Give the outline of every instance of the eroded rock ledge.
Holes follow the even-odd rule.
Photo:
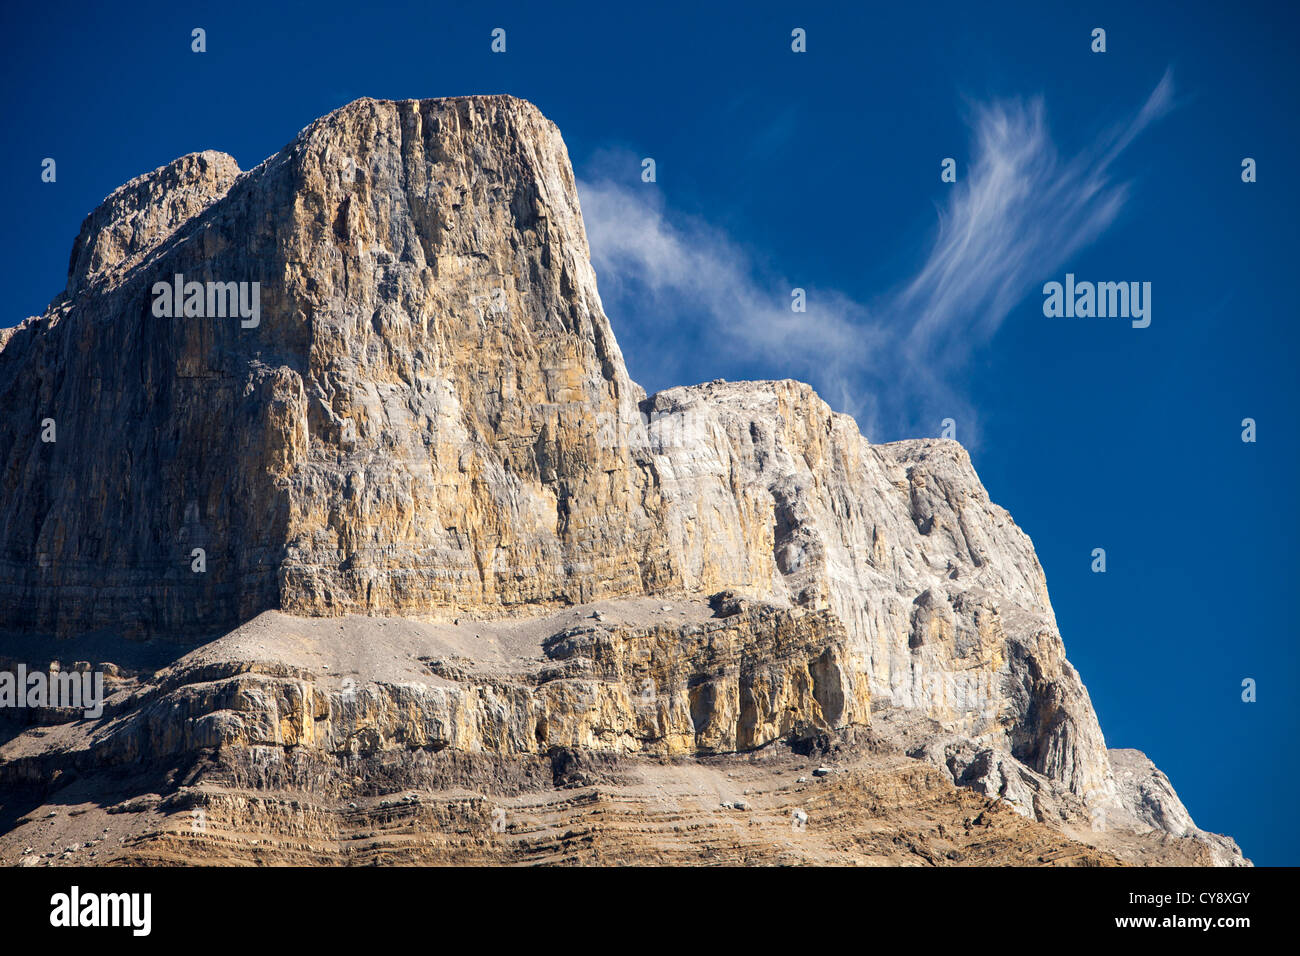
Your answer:
[[[115,860],[150,861],[184,853],[187,842],[208,862],[256,861],[299,832],[323,856],[346,862],[340,838],[359,803],[387,818],[395,805],[421,849],[403,860],[460,859],[439,834],[417,833],[434,806],[442,825],[466,836],[465,861],[488,851],[494,808],[551,801],[580,817],[585,803],[559,791],[595,786],[632,825],[638,799],[622,790],[629,780],[691,780],[690,763],[718,758],[723,766],[803,766],[785,782],[750,773],[751,788],[734,792],[706,773],[719,797],[703,820],[722,809],[750,813],[750,790],[763,791],[787,816],[808,811],[784,791],[813,792],[822,775],[850,772],[906,788],[924,781],[925,798],[962,817],[966,835],[977,817],[1002,833],[1002,862],[1028,862],[1034,848],[1053,846],[1056,862],[1242,863],[1232,841],[1196,830],[1160,773],[1133,750],[1118,755],[1128,805],[1107,815],[1005,752],[951,733],[914,710],[884,704],[872,715],[864,674],[834,613],[768,604],[723,591],[707,603],[695,598],[605,602],[538,619],[426,623],[397,619],[307,619],[269,612],[222,638],[164,664],[156,660],[62,662],[67,669],[99,668],[112,675],[105,716],[93,722],[57,712],[29,715],[37,726],[17,730],[0,749],[0,781],[12,830],[0,838],[0,859],[32,864],[86,860],[86,856],[33,847],[51,834],[82,833],[89,821],[68,820],[51,831],[47,808],[83,802],[79,794],[96,795],[101,816],[130,816],[131,845],[105,845]],[[972,862],[946,832],[925,832],[897,862]],[[843,787],[823,811],[847,814],[840,823],[863,834],[875,831],[880,803],[843,800]],[[837,859],[821,837],[786,861]],[[766,855],[750,845],[754,860],[782,860],[788,848],[778,840]],[[185,827],[195,810],[226,835]],[[920,808],[899,806],[884,811],[901,827]],[[908,763],[933,767],[936,777],[916,777]],[[781,815],[769,813],[757,825],[771,830]],[[1028,830],[1010,822],[1014,815],[1036,824]],[[958,789],[980,797],[974,804],[956,796]],[[699,807],[698,792],[684,806]]]

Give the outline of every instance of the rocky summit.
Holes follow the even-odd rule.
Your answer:
[[[495,862],[1081,864],[1245,862],[1232,839],[1198,830],[1165,776],[1137,750],[1108,750],[1087,693],[1066,654],[1031,541],[987,494],[960,444],[934,438],[873,445],[803,383],[717,381],[648,395],[630,379],[597,290],[571,166],[559,131],[532,105],[505,95],[410,101],[358,100],[313,123],[280,152],[246,173],[221,152],[193,153],[121,186],[87,217],[72,247],[67,284],[43,314],[0,332],[0,669],[103,673],[106,699],[99,717],[57,706],[0,709],[0,859],[9,864]]]

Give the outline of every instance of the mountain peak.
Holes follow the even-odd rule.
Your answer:
[[[791,380],[678,387],[648,398],[629,378],[595,284],[570,161],[558,130],[531,104],[507,95],[417,100],[356,100],[313,123],[279,153],[244,174],[224,153],[190,154],[123,185],[86,219],[73,251],[67,291],[43,318],[14,329],[0,351],[0,474],[8,507],[0,519],[0,611],[8,630],[67,638],[214,638],[270,611],[308,620],[353,615],[407,619],[541,618],[594,602],[694,602],[723,589],[735,594],[726,622],[637,619],[616,634],[557,632],[537,647],[559,670],[533,675],[527,663],[430,706],[437,745],[516,756],[569,746],[675,754],[758,747],[799,734],[842,732],[892,710],[922,716],[939,729],[913,748],[959,782],[1039,817],[1045,806],[1111,808],[1126,815],[1150,771],[1129,760],[1134,779],[1119,788],[1087,693],[1065,656],[1032,542],[988,496],[961,446],[945,441],[872,446],[808,386]],[[649,646],[668,694],[659,717],[638,716],[629,688]],[[1191,826],[1165,786],[1160,819]],[[228,743],[263,744],[227,720]],[[507,702],[479,711],[488,684]],[[415,739],[399,720],[385,739]],[[464,671],[445,666],[439,679],[460,681]],[[597,681],[570,694],[567,679]]]
[[[150,172],[137,177],[115,190],[84,220],[70,255],[67,294],[73,296],[85,285],[106,273],[127,266],[141,258],[185,223],[224,195],[240,173],[237,163],[227,154],[210,150],[185,155]]]

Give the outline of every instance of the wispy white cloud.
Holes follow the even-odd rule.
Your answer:
[[[936,241],[920,272],[887,304],[890,319],[912,322],[904,340],[911,359],[939,366],[940,371],[964,364],[973,349],[988,343],[1016,304],[1113,223],[1128,197],[1128,185],[1110,182],[1110,165],[1140,132],[1169,108],[1173,82],[1167,72],[1136,116],[1127,125],[1102,136],[1091,147],[1068,161],[1059,156],[1047,129],[1043,101],[1001,103],[975,108],[973,161],[968,176],[955,187],[947,208],[942,212]]]
[[[684,366],[673,350],[672,322],[702,323],[694,331],[707,348],[726,349],[733,360],[750,360],[812,382],[832,406],[855,415],[872,438],[935,433],[940,416],[974,418],[955,385],[964,366],[991,341],[1012,309],[1115,221],[1129,196],[1128,184],[1112,182],[1112,164],[1140,132],[1171,108],[1173,85],[1168,72],[1128,123],[1106,132],[1075,156],[1062,159],[1049,134],[1042,99],[976,104],[972,107],[972,154],[967,174],[949,191],[933,244],[913,277],[867,304],[833,289],[809,289],[809,312],[791,312],[789,291],[798,284],[764,269],[740,243],[697,219],[671,213],[659,201],[660,192],[596,176],[578,184],[601,292],[621,330],[632,327],[635,349],[649,349],[673,373]],[[653,319],[659,334],[650,337],[634,333],[639,324]],[[969,441],[977,432],[968,427],[962,437]]]
[[[681,312],[708,317],[712,335],[756,358],[816,359],[847,352],[859,355],[865,347],[861,332],[868,324],[866,308],[833,291],[829,293],[829,307],[820,308],[815,323],[790,309],[792,284],[783,279],[761,276],[750,255],[725,234],[687,216],[670,216],[663,207],[657,190],[635,189],[605,179],[579,182],[581,202],[603,297],[636,307],[639,314],[670,320]]]

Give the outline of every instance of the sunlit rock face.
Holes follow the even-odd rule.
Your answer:
[[[675,570],[660,538],[653,478],[621,440],[643,394],[630,382],[597,296],[569,164],[559,133],[531,105],[506,97],[394,103],[359,101],[310,126],[284,151],[231,182],[231,160],[214,153],[185,158],[122,188],[88,219],[74,253],[68,293],[11,337],[3,353],[6,417],[0,441],[7,495],[23,504],[0,528],[8,570],[3,594],[14,624],[69,633],[96,627],[221,628],[269,606],[310,613],[397,612],[552,603],[670,586]],[[261,322],[253,329],[232,318],[162,318],[153,314],[153,286],[179,275],[191,282],[259,282]],[[58,442],[40,441],[40,422],[50,416],[58,425]],[[206,573],[191,572],[193,547],[206,550]]]

